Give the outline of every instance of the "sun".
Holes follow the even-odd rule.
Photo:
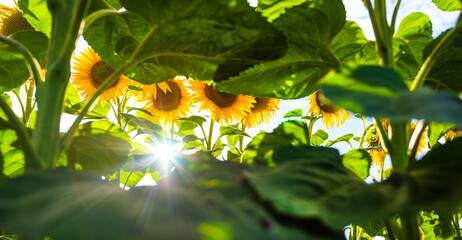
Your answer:
[[[323,94],[319,91],[318,91],[310,95],[308,99],[310,107],[307,113],[312,113],[318,116],[322,115],[323,122],[327,129],[333,128],[334,126],[338,127],[343,124],[346,120],[350,118],[350,114],[346,110],[335,105],[325,98]]]
[[[14,9],[0,4],[0,36],[8,36],[20,31],[35,30],[34,28],[23,15],[16,0],[14,2]]]
[[[83,99],[89,99],[98,89],[106,79],[108,77],[115,71],[110,65],[105,62],[95,53],[91,47],[89,47],[81,53],[81,57],[74,57],[74,64],[71,81]],[[114,83],[99,96],[100,100],[106,101],[114,99],[125,91],[127,85],[133,82],[122,74]]]
[[[218,121],[221,123],[231,124],[235,120],[239,121],[243,119],[251,110],[252,106],[255,101],[252,96],[242,95],[237,95],[218,91],[214,88],[213,83],[208,83],[200,81],[190,81],[192,91],[196,92],[193,96],[194,102],[200,103],[199,111],[205,110],[209,110],[211,113],[211,117],[213,121]]]

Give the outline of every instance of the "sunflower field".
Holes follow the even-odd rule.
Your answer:
[[[412,240],[461,239],[462,195],[462,17],[452,28],[433,39],[431,21],[427,15],[416,11],[398,22],[397,16],[402,0],[396,0],[392,10],[385,0],[363,0],[376,40],[368,40],[358,23],[347,20],[343,0],[259,0],[256,8],[244,0],[15,0],[13,7],[0,5],[0,240],[165,239],[350,239],[397,239]],[[288,119],[271,131],[250,132],[273,120],[282,100],[305,98],[307,109],[292,109],[284,115]],[[334,140],[328,140],[330,131],[344,124],[350,118],[361,122],[361,135],[348,133]],[[432,0],[444,12],[461,11],[461,0]],[[340,142],[352,147],[342,154],[335,148]],[[78,39],[84,39],[89,45],[81,51],[76,49]],[[323,124],[323,129],[312,128],[316,122]],[[387,19],[387,7],[394,15]]]

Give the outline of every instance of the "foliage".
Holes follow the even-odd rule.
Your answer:
[[[246,0],[141,0],[137,1],[121,0],[18,0],[20,11],[15,14],[36,30],[19,30],[8,36],[0,36],[0,233],[0,239],[329,239],[370,239],[375,236],[408,240],[461,238],[462,175],[462,159],[461,40],[462,21],[433,40],[431,19],[423,13],[411,13],[397,25],[395,13],[389,24],[385,0],[364,0],[376,37],[374,41],[367,39],[357,23],[347,20],[342,0],[259,0],[257,8],[250,7]],[[271,132],[261,131],[253,137],[240,117],[229,116],[231,123],[222,124],[196,112],[205,109],[200,101],[207,98],[225,116],[240,113],[260,124],[271,118],[278,107],[270,98],[297,99],[308,95],[320,110],[292,109],[283,116],[286,120]],[[362,136],[346,131],[339,136],[333,131],[313,127],[319,119],[341,122],[350,116],[342,107],[363,122]],[[71,64],[76,41],[82,36],[102,59],[85,71]],[[96,90],[85,100],[68,80],[83,76]],[[443,11],[461,10],[460,0],[432,1]],[[99,97],[123,81],[128,82],[107,102]],[[193,80],[207,82],[202,93],[189,88]],[[62,127],[63,118],[73,116],[71,127]],[[250,103],[241,103],[238,94],[251,95]],[[10,16],[2,13],[0,28],[5,27]],[[341,153],[336,148],[342,144],[351,148]],[[172,121],[158,118],[177,113]],[[183,110],[178,107],[180,100],[187,100]],[[185,82],[186,93],[177,84]]]

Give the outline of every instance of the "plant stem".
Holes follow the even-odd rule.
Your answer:
[[[401,2],[401,0],[397,0],[397,2],[395,6],[392,18],[391,24],[390,25],[391,31],[394,35],[396,24],[396,20],[398,12]]]
[[[459,222],[460,218],[459,217],[459,213],[458,215],[457,213],[453,215],[453,223],[455,230],[456,236],[460,238],[461,236],[461,234]]]
[[[243,151],[243,140],[244,136],[240,135],[239,138],[239,152],[242,153]],[[245,132],[245,127],[243,123],[242,122],[241,131]]]
[[[26,124],[26,120],[25,119],[26,113],[25,108],[19,93],[16,89],[13,89],[12,91],[14,95],[15,95],[18,100],[18,101],[20,104],[21,109],[22,113],[22,120],[23,124]]]
[[[216,121],[212,120],[211,120],[209,132],[207,144],[207,150],[209,151],[213,150],[211,148],[212,146],[211,145],[213,132],[214,122]]]
[[[363,119],[364,129],[359,145],[360,150],[362,147],[363,149],[364,141],[364,140],[367,134],[367,131],[374,125],[372,124],[368,125],[370,126],[365,127],[365,123]]]
[[[375,124],[377,128],[379,131],[379,137],[382,144],[382,148],[383,148],[385,152],[389,152],[389,150],[391,147],[391,143],[388,137],[388,135],[385,130],[381,122],[377,121],[376,117],[375,119],[374,117]]]
[[[391,240],[400,239],[402,239],[401,235],[400,230],[395,220],[391,219],[387,219],[384,221],[387,229],[388,235]]]
[[[424,121],[419,130],[416,126],[416,129],[413,131],[417,131],[418,129],[418,132],[416,132],[412,135],[417,134],[414,141],[413,138],[415,137],[413,136],[410,141],[413,145],[411,145],[411,153],[410,151],[408,166],[411,166],[416,161],[416,157],[420,141],[421,141],[422,136],[425,131],[425,129],[428,125],[428,123]]]
[[[408,122],[407,123],[392,121],[391,120],[390,124],[392,132],[391,139],[392,137],[392,142],[391,140],[392,147],[389,152],[394,170],[405,170],[408,166],[408,157],[407,155],[409,139],[408,138],[408,133],[409,129]]]
[[[134,168],[129,174],[126,180],[122,189],[125,190],[125,189],[132,174],[134,170]]]
[[[417,220],[416,216],[412,215],[414,216],[402,217],[401,218],[402,227],[403,235],[405,240],[420,240],[420,234]]]
[[[26,113],[25,117],[26,119],[25,124],[27,125],[29,121],[30,117],[34,107],[35,107],[35,103],[33,107],[32,105],[33,91],[33,87],[30,86],[31,85],[29,82],[29,86],[28,88],[26,84],[26,88],[25,86],[26,94],[26,100],[25,113]]]
[[[21,143],[21,146],[24,153],[25,161],[25,165],[26,171],[29,169],[40,169],[40,163],[32,146],[31,140],[26,128],[26,127],[15,114],[2,97],[0,97],[0,107],[8,118],[10,124],[13,129],[16,133],[18,138]]]
[[[85,16],[91,0],[69,1],[51,0],[47,0],[47,4],[52,15],[52,34],[51,34],[46,81],[37,93],[38,109],[36,127],[32,137],[35,151],[44,168],[52,168],[55,166],[60,154],[60,138],[59,129],[65,93],[70,75],[70,62],[81,27],[83,16]]]

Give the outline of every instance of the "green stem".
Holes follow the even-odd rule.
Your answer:
[[[401,2],[401,0],[398,0],[395,6],[392,18],[391,25],[390,23],[391,32],[393,33],[395,32],[396,22],[398,12]]]
[[[306,137],[307,139],[308,144],[311,145],[311,141],[312,131],[314,124],[319,118],[320,120],[320,117],[314,117],[314,115],[312,115],[312,117],[308,126],[308,132]]]
[[[119,96],[116,97],[117,110],[117,114],[116,116],[118,125],[120,126],[118,127],[122,129],[122,120],[121,122],[122,114],[121,116],[122,111],[121,107],[121,102]]]
[[[455,229],[456,235],[456,236],[460,238],[461,236],[461,234],[459,222],[460,218],[459,219],[459,214],[454,214],[453,217],[453,224]]]
[[[124,184],[123,189],[124,191],[132,174],[134,170],[134,168],[129,174]]]
[[[353,230],[352,240],[356,239],[357,235],[357,226],[354,224],[352,224],[352,232]]]
[[[26,114],[25,116],[26,120],[25,124],[27,124],[29,121],[31,114],[33,110],[32,102],[33,100],[33,89],[29,84],[29,87],[26,86],[25,91],[26,89],[26,103],[25,110]]]
[[[243,151],[243,140],[244,136],[240,135],[239,138],[239,152],[242,153]],[[245,132],[245,127],[243,123],[242,122],[241,131]]]
[[[95,12],[92,13],[86,17],[85,16],[84,22],[85,20],[85,26],[83,32],[85,32],[91,24],[99,18],[102,17],[110,15],[116,15],[120,14],[117,10],[111,9],[102,9],[104,10],[99,10]]]
[[[38,89],[39,90],[42,85],[43,81],[42,81],[39,69],[41,69],[39,62],[34,58],[32,54],[28,49],[24,47],[18,42],[13,39],[4,36],[0,36],[0,42],[3,42],[16,49],[23,55],[26,61],[26,64],[31,74],[34,78],[34,80]]]
[[[391,240],[400,239],[404,239],[401,237],[401,233],[398,225],[395,220],[391,219],[386,219],[384,222],[387,229],[388,235],[388,236]]]
[[[436,62],[437,59],[446,45],[451,41],[462,28],[462,24],[457,24],[456,27],[450,30],[436,46],[428,56],[425,60],[418,73],[415,79],[414,80],[410,90],[413,91],[422,87],[428,75]],[[462,19],[460,15],[458,20]]]
[[[26,115],[25,108],[19,93],[15,88],[13,91],[12,89],[13,94],[15,95],[18,100],[18,101],[20,104],[21,109],[22,113],[22,123],[25,124],[27,123],[25,119],[26,119],[25,117]]]
[[[403,234],[405,240],[420,240],[420,235],[419,228],[416,216],[409,216],[407,217],[401,217],[402,228]]]
[[[399,122],[391,121],[390,125],[392,132],[392,140],[391,142],[392,146],[389,152],[394,170],[405,170],[408,166],[408,157],[407,155],[409,139],[408,138],[408,123]]]
[[[367,134],[367,132],[373,125],[374,124],[370,124],[370,125],[366,127],[365,125],[365,121],[363,120],[364,129],[359,145],[360,150],[362,147],[363,149],[364,141],[364,140]]]
[[[24,153],[25,161],[25,166],[26,170],[31,169],[40,169],[40,163],[37,158],[31,143],[30,137],[27,131],[27,128],[15,114],[12,109],[8,106],[7,102],[0,96],[0,107],[8,118],[9,122],[10,122],[11,126],[16,133],[18,138],[21,143],[21,146]]]
[[[72,125],[69,130],[66,134],[65,141],[63,147],[67,148],[71,142],[72,141],[74,132],[77,130],[78,126],[84,117],[88,112],[93,103],[97,100],[100,95],[119,78],[120,74],[121,75],[130,68],[136,63],[135,61],[131,60],[122,66],[114,72],[109,76],[92,96],[89,100],[87,100],[83,108]]]
[[[417,133],[417,135],[414,142],[413,141],[412,149],[409,156],[408,166],[410,166],[415,163],[416,159],[416,157],[420,141],[421,141],[422,136],[425,131],[425,129],[428,125],[428,123],[426,122],[424,122],[421,129]],[[416,128],[415,130],[417,130]]]
[[[60,122],[65,94],[70,75],[70,68],[71,59],[81,27],[83,16],[85,16],[91,0],[69,1],[51,0],[47,0],[47,4],[49,9],[52,14],[52,34],[51,34],[46,81],[37,93],[38,110],[36,127],[32,137],[35,151],[44,168],[52,168],[55,166],[60,154],[60,142],[61,140],[59,132]]]
[[[391,142],[388,137],[388,135],[385,130],[381,122],[377,121],[376,117],[375,119],[374,117],[375,124],[377,128],[379,131],[379,137],[382,144],[382,148],[383,148],[385,152],[389,152],[389,151],[391,147]]]
[[[211,120],[209,132],[207,144],[207,150],[210,151],[212,150],[211,146],[213,131],[214,124],[214,120]]]
[[[356,240],[361,240],[361,237],[363,232],[363,228],[360,228],[358,233],[357,236]]]

